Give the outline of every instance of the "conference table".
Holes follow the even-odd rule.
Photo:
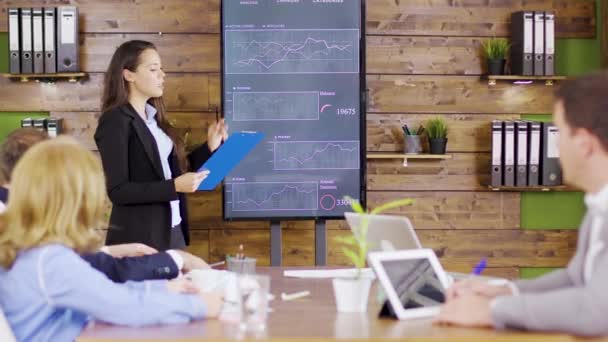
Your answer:
[[[396,340],[421,341],[558,341],[590,340],[559,334],[531,333],[515,331],[496,331],[489,329],[474,329],[440,326],[434,325],[430,319],[405,321],[377,318],[381,306],[376,299],[376,284],[371,288],[368,312],[360,314],[337,313],[335,303],[331,279],[311,279],[289,278],[283,276],[283,270],[296,268],[268,267],[262,268],[258,267],[257,273],[270,275],[271,279],[271,292],[276,298],[269,303],[273,311],[269,314],[266,332],[258,334],[241,334],[235,325],[217,320],[196,321],[185,325],[157,326],[135,328],[115,326],[97,323],[86,328],[77,340],[78,342],[143,341],[159,341],[188,342],[201,341],[210,342],[233,341],[290,341],[295,342],[308,341],[357,340],[392,341]],[[290,301],[281,301],[281,293],[292,293],[305,290],[310,291],[310,296]]]

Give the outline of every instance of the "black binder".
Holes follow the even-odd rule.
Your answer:
[[[515,138],[515,146],[516,154],[515,158],[516,164],[516,178],[515,182],[517,187],[524,187],[528,185],[528,179],[527,181],[528,171],[528,123],[521,121],[516,121],[515,124],[516,133]]]
[[[505,186],[515,186],[515,124],[511,121],[507,121],[504,125],[504,150],[503,154],[504,156],[503,161],[504,173],[504,177],[503,181]]]
[[[542,186],[554,186],[562,184],[562,178],[561,169],[559,161],[559,131],[557,127],[551,123],[542,123],[542,137],[541,141],[542,147],[541,159],[542,181]]]
[[[46,131],[46,119],[44,118],[36,118],[32,120],[32,127],[42,131]]]
[[[19,8],[8,8],[9,38],[9,65],[10,63],[9,72],[12,74],[18,74],[21,72],[20,57],[20,27]]]
[[[512,38],[511,55],[511,73],[515,75],[526,75],[530,76],[534,74],[534,13],[530,11],[522,11],[511,14],[511,34]]]
[[[32,29],[33,51],[33,73],[44,73],[44,46],[43,15],[43,8],[33,8],[32,11]]]
[[[32,32],[32,12],[31,8],[21,8],[20,11],[21,33],[20,31],[21,41],[21,72],[25,74],[29,74],[33,73],[33,69]]]
[[[538,186],[540,183],[540,164],[541,142],[541,122],[528,122],[528,167],[528,186]]]
[[[545,35],[544,33],[545,29],[544,12],[534,12],[534,76],[544,76],[544,65],[545,55],[544,57],[545,49]]]
[[[55,45],[56,39],[56,31],[55,8],[49,7],[44,9],[44,55],[45,53],[44,61],[45,73],[56,73],[56,49]]]
[[[491,185],[491,186],[495,187],[499,187],[503,185],[503,166],[502,162],[503,156],[503,121],[495,120],[492,122],[491,133],[492,149],[491,153],[492,157]]]
[[[71,6],[62,6],[57,8],[57,72],[79,72],[79,56],[78,52],[79,42],[78,10],[77,7]]]
[[[547,76],[553,76],[555,73],[555,14],[552,12],[545,12],[545,45],[544,74]]]

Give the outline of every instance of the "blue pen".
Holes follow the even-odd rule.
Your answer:
[[[478,263],[473,269],[472,274],[475,275],[479,275],[483,272],[487,265],[487,258],[482,258]]]

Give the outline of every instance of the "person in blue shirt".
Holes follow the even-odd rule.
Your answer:
[[[49,341],[58,342],[75,340],[90,319],[113,324],[132,326],[184,323],[199,319],[218,316],[222,303],[221,295],[213,293],[200,293],[186,280],[152,280],[141,282],[114,283],[83,260],[80,255],[96,250],[100,246],[101,238],[97,230],[103,227],[106,195],[103,170],[98,159],[71,138],[61,137],[39,143],[28,150],[15,167],[11,182],[11,197],[6,210],[0,217],[0,305],[13,332],[18,341]]]
[[[159,253],[155,249],[140,243],[133,243],[101,247],[101,251],[82,255],[82,258],[113,281],[122,283],[131,280],[162,279],[172,279],[178,276],[180,271],[185,272],[195,269],[208,268],[207,264],[201,259],[189,253],[179,250],[171,250]],[[11,175],[16,164],[19,160],[30,147],[42,141],[49,139],[46,132],[31,128],[19,128],[10,133],[0,147],[0,214],[8,201]]]

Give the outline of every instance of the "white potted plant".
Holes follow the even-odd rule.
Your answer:
[[[353,313],[366,312],[370,289],[373,279],[361,272],[366,265],[366,258],[369,246],[367,240],[368,222],[365,216],[359,227],[353,227],[353,234],[345,237],[336,237],[336,241],[343,245],[342,252],[358,270],[356,276],[348,278],[333,278],[333,286],[337,309],[338,312],[349,313]],[[407,205],[412,205],[413,199],[400,199],[380,206],[372,210],[369,214],[379,214],[387,210]],[[353,211],[362,214],[366,214],[366,212],[358,201],[346,196],[345,200],[350,202]]]

